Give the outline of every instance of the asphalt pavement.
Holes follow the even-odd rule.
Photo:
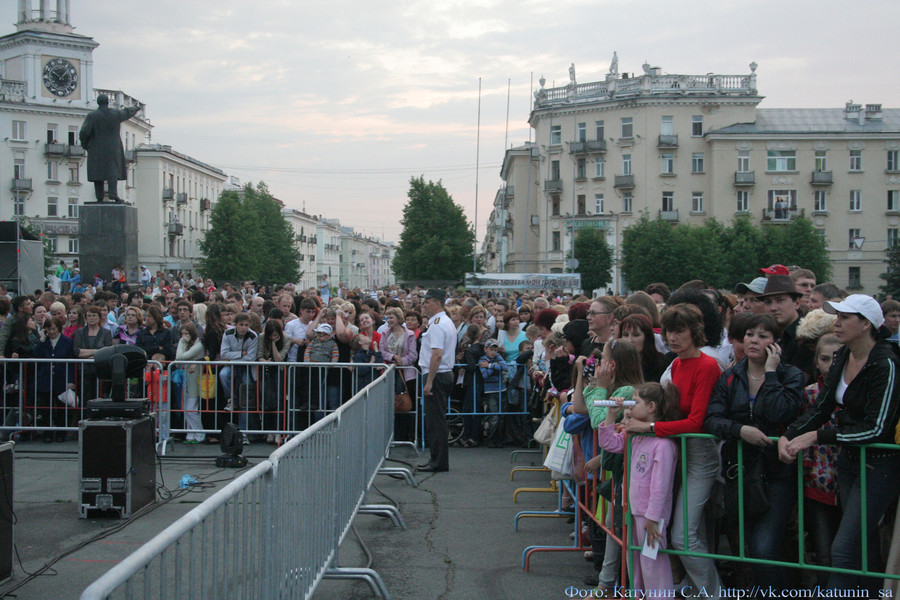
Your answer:
[[[556,493],[520,493],[516,504],[512,494],[519,487],[547,487],[547,473],[521,472],[510,482],[510,468],[536,463],[538,454],[521,454],[516,464],[511,463],[511,449],[451,449],[451,471],[417,474],[417,488],[388,476],[377,477],[368,502],[398,504],[408,529],[396,529],[387,518],[360,514],[340,550],[338,564],[352,568],[369,565],[378,572],[394,600],[485,600],[566,598],[587,587],[581,581],[592,569],[579,552],[534,553],[529,573],[522,569],[523,549],[533,545],[564,546],[573,544],[569,536],[574,527],[563,518],[523,518],[514,532],[514,516],[521,510],[553,510],[558,502]],[[47,443],[21,442],[15,448],[14,532],[15,550],[12,578],[0,585],[0,597],[24,600],[75,599],[97,577],[235,477],[237,470],[215,468],[214,457],[220,453],[217,446],[174,444],[158,462],[157,483],[163,487],[158,502],[130,519],[95,516],[79,519],[78,498],[78,442]],[[359,581],[323,580],[314,597],[331,600],[375,597],[368,585]],[[256,442],[244,452],[253,464],[265,458],[274,447]],[[415,464],[420,461],[409,448],[396,448],[391,456]],[[192,475],[202,484],[185,491],[177,487],[184,474]]]

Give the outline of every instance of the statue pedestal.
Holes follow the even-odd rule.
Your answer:
[[[93,283],[94,274],[98,274],[107,284],[104,289],[110,289],[111,272],[114,266],[120,265],[129,273],[133,272],[138,265],[138,241],[137,208],[131,205],[108,203],[93,203],[80,206],[79,215],[79,253],[82,281]]]

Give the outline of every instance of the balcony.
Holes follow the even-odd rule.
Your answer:
[[[66,145],[58,143],[45,143],[45,155],[52,156],[64,156],[66,153]]]
[[[755,185],[755,171],[744,172],[740,171],[736,171],[734,175],[734,186],[751,186]]]
[[[211,209],[211,202],[208,198],[204,198],[200,200],[200,210],[203,211],[207,211]]]
[[[813,171],[811,175],[810,181],[811,185],[820,186],[830,186],[833,182],[833,178],[832,171]]]
[[[169,223],[167,226],[167,234],[172,235],[178,236],[183,235],[183,225],[179,223]]]
[[[164,188],[162,191],[162,200],[165,201],[169,201],[174,199],[174,190],[170,188]]]
[[[606,140],[596,140],[592,141],[570,142],[569,146],[570,148],[570,153],[578,154],[582,154],[602,152],[606,151]]]
[[[673,210],[659,210],[659,218],[664,221],[671,222],[679,222],[679,214],[677,209]]]
[[[311,236],[309,239],[309,243],[316,244],[317,242],[317,236]]]
[[[658,148],[678,148],[678,137],[677,133],[672,135],[660,135],[658,138]]]
[[[125,159],[127,163],[132,163],[136,162],[136,151],[134,150],[126,150],[124,153]]]
[[[635,178],[633,174],[627,175],[616,175],[614,179],[614,187],[624,189],[630,189],[635,187]]]
[[[187,204],[188,202],[188,198],[187,193],[178,193],[174,196],[176,196],[176,202],[179,204]]]
[[[562,192],[563,188],[562,180],[557,178],[558,179],[551,179],[545,180],[544,185],[544,192]]]
[[[767,209],[763,209],[762,220],[769,223],[776,224],[782,224],[789,223],[796,218],[805,216],[805,210],[795,208],[788,208],[772,210]]]
[[[32,179],[27,179],[13,178],[11,188],[12,191],[32,191]]]
[[[84,148],[80,146],[70,144],[67,147],[67,155],[72,158],[83,158],[86,153]]]
[[[511,199],[514,198],[514,186],[507,186],[505,189],[505,195],[507,199]]]

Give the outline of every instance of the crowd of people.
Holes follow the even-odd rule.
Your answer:
[[[536,421],[558,397],[566,430],[580,436],[585,470],[593,477],[606,470],[613,476],[597,489],[621,508],[626,463],[633,541],[702,554],[722,551],[723,538],[734,553],[743,538],[747,557],[776,561],[790,559],[791,538],[805,534],[808,563],[860,571],[864,511],[869,571],[883,571],[885,555],[876,532],[892,514],[900,488],[900,451],[887,446],[866,452],[866,491],[861,490],[860,444],[893,444],[897,427],[900,302],[847,294],[832,283],[818,283],[810,270],[773,265],[733,290],[718,290],[694,280],[673,291],[660,282],[628,295],[579,296],[517,292],[501,295],[472,291],[389,288],[367,291],[324,285],[300,292],[291,284],[271,288],[248,281],[235,285],[141,270],[141,286],[134,290],[117,280],[114,288],[0,297],[0,351],[5,358],[89,358],[105,345],[126,344],[142,347],[150,358],[173,366],[166,375],[178,380],[171,403],[183,420],[172,424],[186,443],[212,442],[222,414],[242,429],[272,444],[338,406],[389,365],[396,365],[395,389],[422,406],[430,457],[421,470],[440,472],[450,469],[446,413],[452,398],[458,403],[464,427],[454,444],[462,448],[529,444]],[[713,598],[722,585],[750,582],[779,589],[804,583],[797,571],[764,564],[726,569],[709,557],[636,556],[629,578],[645,590],[705,589]],[[32,389],[37,423],[59,427],[72,426],[54,419],[51,409],[65,397],[77,403],[102,394],[104,384],[90,366],[48,362],[26,367],[7,362],[6,391]],[[596,515],[587,515],[598,594],[619,583],[621,549],[605,535]],[[840,572],[817,571],[812,579],[834,588],[878,588],[881,581]],[[279,363],[353,364],[298,376],[291,390],[277,371]],[[416,439],[415,415],[398,413],[395,439]],[[202,367],[177,363],[204,360],[223,361],[211,394]],[[802,462],[804,531],[797,531],[797,461]],[[260,410],[247,410],[246,387],[265,401]],[[608,511],[605,526],[620,531],[623,515]],[[307,418],[285,417],[284,401]],[[43,436],[48,443],[62,435],[52,432]],[[241,365],[269,361],[273,367]]]

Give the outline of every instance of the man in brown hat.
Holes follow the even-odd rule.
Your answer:
[[[774,274],[769,276],[761,296],[769,313],[773,315],[776,321],[782,329],[782,335],[778,342],[782,353],[782,360],[786,363],[797,367],[806,374],[808,384],[812,379],[814,360],[814,353],[797,343],[796,330],[800,320],[800,297],[803,295],[797,292],[793,281],[789,275]]]

